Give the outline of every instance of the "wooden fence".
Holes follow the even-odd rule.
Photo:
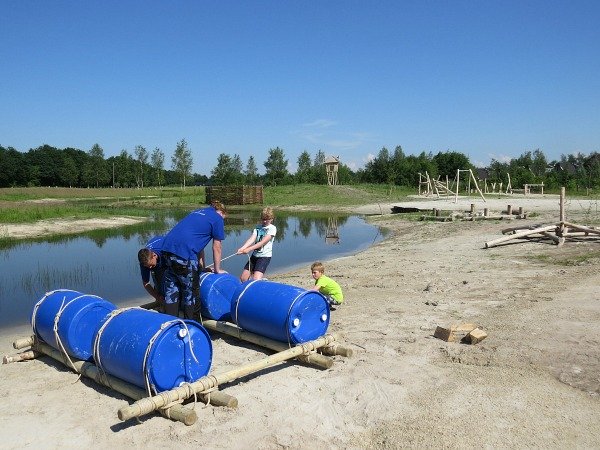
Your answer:
[[[208,204],[214,200],[218,200],[227,205],[263,204],[263,186],[238,186],[206,186],[205,190],[206,194],[206,203]]]

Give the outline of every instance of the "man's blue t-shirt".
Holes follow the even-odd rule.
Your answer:
[[[158,256],[157,264],[152,270],[156,270],[162,268],[163,264],[163,259],[161,253],[164,236],[157,236],[150,239],[146,244],[145,248],[149,249],[156,253]],[[140,264],[140,270],[143,283],[145,284],[149,282],[151,270],[146,267]]]
[[[199,252],[213,239],[221,241],[225,239],[224,224],[223,217],[212,206],[202,209],[194,210],[179,222],[165,235],[163,243],[162,251],[172,253],[185,260],[197,260]]]

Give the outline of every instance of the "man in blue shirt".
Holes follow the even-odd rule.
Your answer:
[[[205,267],[204,250],[205,246],[212,240],[213,262],[213,273],[222,273],[220,267],[222,250],[221,241],[225,239],[224,220],[226,213],[225,205],[218,201],[213,201],[209,207],[193,211],[174,226],[164,237],[162,251],[167,267],[164,278],[165,313],[178,317],[179,313],[179,298],[181,300],[184,317],[190,319],[194,318],[195,308],[200,309],[198,277],[199,265]]]
[[[144,248],[140,249],[138,253],[138,259],[140,266],[140,271],[144,289],[159,303],[159,307],[163,309],[164,303],[164,294],[163,279],[166,268],[166,263],[164,258],[161,253],[164,236],[157,236],[150,239]],[[153,285],[150,282],[150,275],[152,275]]]

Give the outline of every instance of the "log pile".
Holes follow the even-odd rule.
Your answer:
[[[206,186],[205,191],[206,199],[206,203],[209,204],[214,200],[218,200],[227,205],[263,204],[263,185],[255,186],[236,185],[238,186]]]
[[[539,224],[527,226],[507,228],[501,231],[504,236],[485,243],[485,248],[490,248],[499,244],[522,238],[536,238],[549,239],[558,246],[563,245],[566,239],[570,237],[585,237],[589,236],[596,237],[600,236],[600,230],[592,227],[575,224],[566,220],[564,205],[565,203],[565,188],[562,187],[560,193],[560,218],[559,222],[552,224]]]

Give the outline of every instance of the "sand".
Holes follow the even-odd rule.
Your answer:
[[[558,222],[558,197],[541,196],[533,198],[464,199],[456,205],[447,200],[402,202],[395,205],[464,210],[472,203],[498,212],[508,204],[533,212],[527,220],[430,223],[388,214],[391,205],[366,205],[353,211],[378,214],[369,220],[392,231],[391,237],[361,253],[326,262],[326,273],[341,283],[347,302],[332,313],[331,331],[339,333],[339,341],[355,350],[353,358],[335,357],[332,369],[321,370],[295,362],[285,363],[225,385],[221,389],[239,400],[237,410],[195,404],[199,422],[189,427],[154,414],[123,423],[117,417],[117,410],[130,402],[122,396],[79,377],[48,358],[5,365],[0,368],[0,427],[5,431],[0,448],[156,448],[299,449],[310,448],[600,448],[600,346],[599,239],[570,239],[560,248],[545,240],[518,241],[484,250],[484,242],[500,237],[502,228],[523,224]],[[267,356],[267,351],[214,334],[213,370],[220,372]],[[489,336],[477,345],[444,342],[432,336],[436,327],[466,322],[477,323]],[[598,213],[594,202],[568,202],[567,219],[583,225]],[[308,287],[311,282],[308,268],[271,277],[275,281]],[[1,354],[13,354],[12,341],[30,333],[27,329],[13,329],[0,338]]]

